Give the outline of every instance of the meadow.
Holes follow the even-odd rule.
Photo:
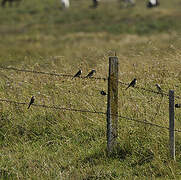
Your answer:
[[[27,109],[27,105],[20,105],[1,101],[3,99],[29,103],[31,96],[35,95],[35,104],[85,110],[106,112],[107,104],[107,97],[100,94],[101,89],[107,92],[107,81],[101,80],[64,77],[7,70],[0,68],[0,74],[0,179],[60,179],[65,180],[116,179],[181,179],[181,133],[176,132],[176,161],[172,160],[169,155],[168,130],[119,118],[118,137],[119,148],[113,156],[107,158],[106,149],[106,116],[102,114],[94,114],[69,111],[33,106]],[[119,60],[119,80],[128,84],[133,78],[137,78],[137,86],[156,91],[155,83],[159,83],[164,92],[168,93],[169,89],[173,89],[178,97],[181,93],[181,26],[180,21],[181,17],[180,10],[181,3],[177,0],[164,0],[158,8],[147,9],[143,0],[138,1],[134,7],[125,7],[121,1],[103,1],[97,9],[90,8],[92,2],[81,0],[71,1],[70,9],[63,10],[59,1],[44,0],[44,1],[31,0],[22,2],[19,6],[0,8],[0,65],[6,67],[13,67],[37,71],[74,75],[81,68],[84,76],[92,69],[96,70],[95,77],[108,77],[108,59],[116,53]],[[168,127],[169,116],[168,107],[168,97],[144,91],[138,88],[131,88],[125,91],[126,85],[119,84],[119,114],[127,117],[144,120],[157,124]],[[175,109],[175,128],[181,130],[181,109]],[[174,103],[181,103],[179,98]]]

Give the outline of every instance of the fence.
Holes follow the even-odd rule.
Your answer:
[[[137,119],[123,116],[119,114],[118,113],[118,84],[120,84],[128,87],[129,83],[125,83],[118,80],[118,58],[116,57],[110,57],[109,60],[109,74],[108,78],[102,77],[87,77],[79,76],[75,78],[78,78],[90,80],[99,80],[108,81],[108,85],[107,102],[107,112],[96,111],[92,111],[83,109],[78,109],[56,106],[57,105],[52,106],[32,103],[31,106],[36,106],[36,107],[53,109],[60,110],[76,112],[85,113],[101,114],[106,115],[107,119],[107,147],[108,155],[109,155],[113,152],[115,147],[116,147],[118,134],[117,128],[118,124],[118,119],[124,119],[135,122],[145,124],[159,128],[161,128],[169,130],[169,134],[170,154],[173,159],[175,159],[175,132],[181,132],[181,130],[177,129],[175,129],[174,108],[178,106],[180,108],[179,104],[174,104],[174,98],[181,99],[181,97],[179,96],[174,96],[174,91],[170,89],[169,94],[168,94],[164,92],[156,91],[137,86],[133,87],[150,93],[159,94],[163,96],[168,96],[169,98],[169,127],[163,126],[141,119]],[[61,77],[65,77],[73,79],[74,76],[69,74],[63,74],[53,73],[38,71],[24,69],[20,69],[13,67],[8,67],[0,66],[0,69],[7,71],[12,71],[28,73],[40,74],[44,75]],[[30,103],[25,102],[21,102],[5,99],[0,99],[0,102],[4,102],[12,104],[21,105],[27,105]]]

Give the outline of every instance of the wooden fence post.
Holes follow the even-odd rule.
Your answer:
[[[108,90],[107,109],[107,151],[109,156],[113,151],[115,148],[117,144],[117,139],[118,133],[117,129],[118,119],[118,58],[116,57],[110,57],[109,60],[109,67],[108,86]]]
[[[171,158],[175,160],[175,130],[174,132],[175,128],[174,112],[175,103],[174,105],[174,92],[173,90],[169,90],[169,138],[170,152]]]

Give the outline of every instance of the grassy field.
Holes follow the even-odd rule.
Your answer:
[[[71,1],[71,7],[67,10],[62,10],[59,1],[44,0],[44,1],[31,0],[22,2],[19,6],[0,8],[0,65],[39,71],[69,74],[74,74],[81,68],[85,76],[93,67],[97,71],[95,77],[108,77],[108,58],[116,52],[119,59],[119,80],[128,84],[135,76],[138,81],[137,86],[157,91],[155,85],[158,82],[167,94],[169,89],[174,89],[176,95],[181,95],[181,23],[180,4],[179,0],[164,0],[159,8],[149,9],[145,8],[145,1],[141,0],[133,7],[125,8],[121,1],[103,1],[97,9],[90,8],[91,2],[82,0]],[[24,105],[18,105],[0,102],[0,179],[68,179],[72,180],[109,179],[181,179],[181,133],[176,133],[176,162],[170,159],[168,145],[168,130],[154,127],[123,119],[119,119],[119,135],[118,139],[119,147],[116,153],[110,157],[106,156],[106,115],[56,110],[33,106],[29,109]],[[106,105],[107,97],[99,95],[101,90],[107,91],[107,81],[100,80],[76,79],[12,71],[0,69],[0,98],[15,101],[28,103],[32,95],[36,96],[35,104],[41,104],[94,111],[106,112]],[[132,88],[125,91],[126,86],[119,84],[119,113],[124,116],[148,121],[163,126],[168,126],[168,97],[163,97],[159,95]],[[181,110],[176,108],[175,113],[176,129],[181,129]],[[180,99],[176,99],[174,103],[180,103]]]

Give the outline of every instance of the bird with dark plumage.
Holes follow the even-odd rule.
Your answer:
[[[160,5],[161,4],[157,1],[159,0],[149,0],[149,2],[147,4],[147,8],[152,8]]]
[[[35,99],[34,95],[33,97],[32,95],[28,108],[27,108],[28,110],[33,103],[34,103]]]
[[[73,77],[73,78],[78,77],[80,77],[81,73],[82,75],[82,70],[79,70]]]
[[[137,81],[136,78],[134,78],[125,90],[126,90],[130,87],[135,87]]]
[[[96,70],[93,69],[92,71],[91,69],[91,73],[90,71],[86,77],[87,78],[92,77],[94,74],[95,72],[96,74]]]
[[[156,88],[157,88],[158,92],[162,92],[162,90],[159,84],[155,84]]]
[[[100,94],[104,96],[108,94],[106,92],[102,90],[101,92],[100,90]]]
[[[175,108],[181,108],[181,104],[175,104]]]

